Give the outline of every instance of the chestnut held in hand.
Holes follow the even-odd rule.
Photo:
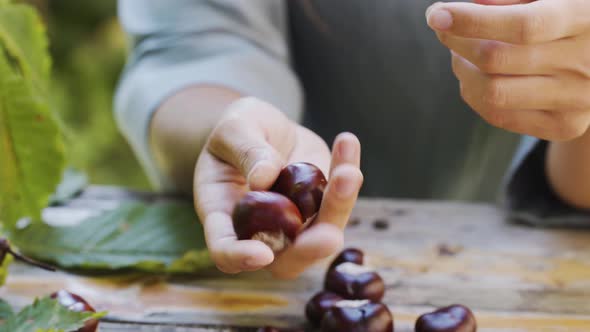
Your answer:
[[[345,300],[336,303],[324,316],[321,323],[321,332],[393,332],[394,328],[393,317],[391,313],[384,304],[372,302],[368,300],[363,300],[349,301]]]
[[[60,290],[56,292],[51,294],[49,298],[55,299],[63,306],[71,311],[78,312],[95,312],[94,308],[80,296],[69,292],[65,290]],[[93,332],[97,331],[98,324],[98,320],[94,319],[91,319],[86,322],[84,326],[75,332]]]
[[[477,330],[477,326],[475,318],[471,310],[462,305],[451,305],[423,315],[418,318],[415,327],[415,332],[474,332]]]
[[[346,299],[355,300],[367,299],[378,303],[383,298],[385,291],[385,285],[383,279],[371,268],[353,263],[349,262],[345,262],[333,268],[329,269],[326,275],[324,285],[324,289],[340,295]]]
[[[239,240],[251,239],[258,240],[266,244],[275,252],[280,252],[294,241],[303,224],[303,220],[301,215],[294,203],[284,196],[273,192],[253,191],[247,193],[236,205],[232,213],[233,225]]]
[[[343,263],[347,262],[354,263],[358,265],[363,265],[364,261],[364,253],[360,250],[356,248],[347,248],[342,250],[338,256],[333,260],[329,267],[331,269]]]
[[[329,292],[325,291],[321,291],[312,297],[307,303],[305,309],[305,313],[308,320],[313,326],[319,327],[322,319],[326,312],[339,301],[343,300],[342,296]]]
[[[321,170],[316,166],[309,163],[299,162],[286,166],[280,173],[271,190],[271,191],[279,193],[287,197],[295,203],[305,221],[316,214],[319,210],[322,200],[324,191],[327,184],[327,180]]]

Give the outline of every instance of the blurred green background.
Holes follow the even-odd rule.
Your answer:
[[[68,141],[69,158],[72,165],[86,172],[92,183],[121,185],[139,189],[149,189],[147,180],[129,146],[116,127],[112,109],[113,94],[121,71],[125,63],[126,41],[116,16],[116,0],[94,0],[90,1],[70,0],[22,0],[38,8],[47,25],[50,41],[50,50],[53,60],[53,78],[52,83],[56,106],[65,123],[70,135]]]

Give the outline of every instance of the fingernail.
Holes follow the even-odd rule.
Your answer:
[[[441,30],[447,30],[452,27],[453,23],[453,18],[450,12],[446,10],[442,9],[430,9],[430,7],[428,12],[427,10],[427,21],[430,27],[434,29]]]
[[[354,183],[344,178],[337,178],[336,181],[336,190],[339,195],[343,198],[347,198],[353,194],[356,188],[355,189]]]

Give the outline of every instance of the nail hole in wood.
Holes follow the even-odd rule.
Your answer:
[[[373,225],[374,229],[379,230],[385,230],[389,228],[389,223],[387,220],[383,219],[376,219],[373,223]]]
[[[348,226],[351,227],[355,227],[359,225],[360,223],[360,219],[355,217],[356,218],[351,218],[348,223]]]

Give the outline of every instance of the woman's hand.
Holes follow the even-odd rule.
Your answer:
[[[324,141],[313,132],[293,122],[271,105],[253,98],[243,98],[231,104],[211,134],[197,162],[194,179],[195,207],[204,226],[207,243],[211,256],[219,269],[227,273],[256,270],[266,267],[278,278],[292,278],[297,276],[313,263],[334,253],[342,246],[344,228],[357,198],[363,179],[360,169],[360,143],[354,135],[346,133],[338,136],[334,143],[332,154]],[[271,187],[283,167],[289,163],[298,161],[310,162],[320,167],[329,178],[323,201],[315,223],[301,234],[292,245],[278,256],[274,257],[272,250],[261,242],[254,240],[237,240],[232,224],[231,215],[235,203],[249,190],[265,190]]]
[[[477,0],[476,3],[436,3],[427,10],[427,22],[436,32],[441,42],[451,50],[453,70],[460,82],[462,98],[490,124],[511,131],[553,141],[567,141],[580,136],[586,132],[590,124],[590,0]]]

